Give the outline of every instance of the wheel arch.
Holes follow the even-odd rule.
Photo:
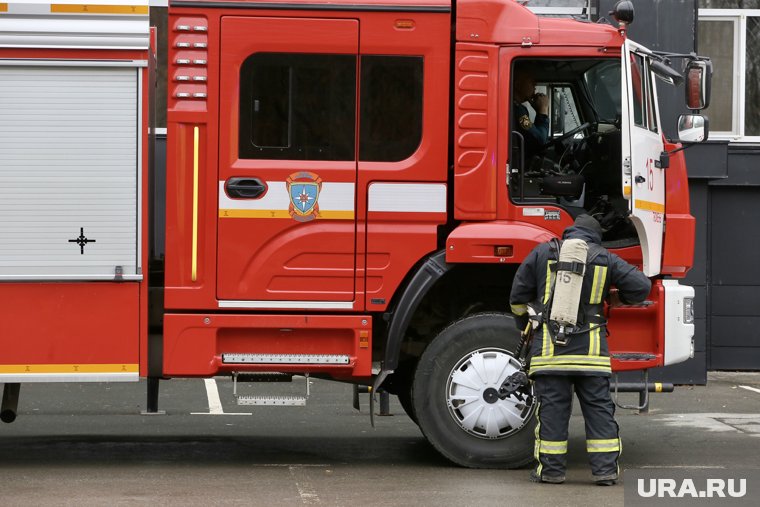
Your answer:
[[[429,322],[429,311],[438,312],[438,322],[433,324],[426,333],[426,346],[436,334],[452,323],[471,314],[483,312],[499,312],[510,314],[508,300],[512,282],[519,264],[481,264],[477,263],[455,264],[445,262],[446,252],[442,250],[431,254],[422,261],[394,302],[391,311],[384,315],[387,323],[383,356],[382,370],[391,373],[399,368],[404,343],[408,341],[410,328],[422,321]],[[413,355],[419,359],[423,349]]]
[[[401,346],[406,332],[413,317],[424,297],[441,277],[453,267],[445,261],[446,254],[445,250],[440,250],[428,256],[420,265],[404,289],[391,312],[387,313],[388,325],[382,370],[390,372],[398,368]]]

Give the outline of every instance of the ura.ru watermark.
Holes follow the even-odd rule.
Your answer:
[[[625,507],[647,506],[696,505],[756,506],[760,489],[760,470],[696,469],[631,469],[624,471]]]
[[[725,498],[729,497],[738,498],[746,496],[747,488],[745,478],[733,479],[708,478],[704,481],[698,481],[688,478],[678,481],[670,478],[648,479],[638,478],[637,483],[637,494],[644,498],[656,497],[661,498],[667,497],[672,498]]]

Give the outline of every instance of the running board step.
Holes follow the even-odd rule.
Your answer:
[[[291,382],[294,374],[271,372],[267,372],[254,374],[233,372],[233,395],[238,405],[245,406],[305,406],[310,393],[309,378],[308,373],[304,375],[305,383],[305,396],[301,396],[285,395],[281,396],[275,395],[238,395],[238,381],[257,382]]]
[[[346,355],[306,354],[263,354],[241,353],[225,353],[221,355],[223,364],[279,364],[290,365],[295,364],[318,365],[346,365],[350,364],[350,357]]]
[[[306,406],[307,397],[287,396],[237,396],[237,404],[243,406],[241,405],[249,406],[253,405],[272,406]]]

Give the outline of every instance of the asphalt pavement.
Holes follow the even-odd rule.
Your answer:
[[[146,384],[23,384],[16,423],[0,425],[0,506],[33,505],[227,505],[284,506],[315,505],[342,506],[400,506],[623,505],[623,484],[608,488],[594,487],[587,464],[582,418],[577,407],[571,419],[568,480],[563,486],[529,483],[527,470],[470,470],[451,465],[429,446],[415,425],[392,396],[391,416],[377,416],[375,429],[370,426],[367,395],[362,395],[360,412],[351,408],[352,388],[348,385],[311,379],[311,397],[305,407],[252,407],[236,406],[229,377],[212,380],[190,379],[162,381],[159,404],[164,415],[140,415],[145,408]],[[760,373],[711,373],[707,386],[677,387],[674,393],[652,395],[650,414],[642,415],[630,410],[617,411],[624,448],[620,466],[624,469],[658,468],[684,470],[760,470]],[[635,394],[621,395],[626,403],[636,402]]]

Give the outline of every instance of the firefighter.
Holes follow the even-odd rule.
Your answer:
[[[618,478],[618,460],[621,450],[618,427],[614,417],[615,407],[610,394],[610,362],[603,308],[613,285],[618,289],[617,296],[624,305],[643,302],[651,290],[651,282],[643,273],[614,254],[601,247],[602,226],[592,217],[582,214],[563,233],[563,244],[572,239],[584,240],[588,246],[585,268],[576,263],[558,263],[561,247],[558,241],[539,244],[518,268],[510,296],[510,303],[518,328],[525,329],[529,322],[528,303],[541,314],[532,318],[539,322],[531,345],[529,371],[538,403],[535,451],[537,465],[531,474],[531,481],[561,484],[565,479],[568,427],[572,406],[573,388],[578,396],[585,422],[586,440],[594,481],[599,485],[614,485]],[[571,269],[571,265],[580,274],[578,290],[580,295],[576,327],[558,327],[549,317],[549,306],[561,302],[553,301],[555,282],[559,268]]]
[[[525,160],[528,165],[532,157],[538,153],[548,140],[549,128],[549,100],[547,95],[535,92],[536,82],[532,66],[528,64],[523,64],[515,67],[513,112],[514,124],[513,128],[523,136],[525,147]],[[536,112],[533,122],[531,121],[528,109],[524,104],[527,101]]]

